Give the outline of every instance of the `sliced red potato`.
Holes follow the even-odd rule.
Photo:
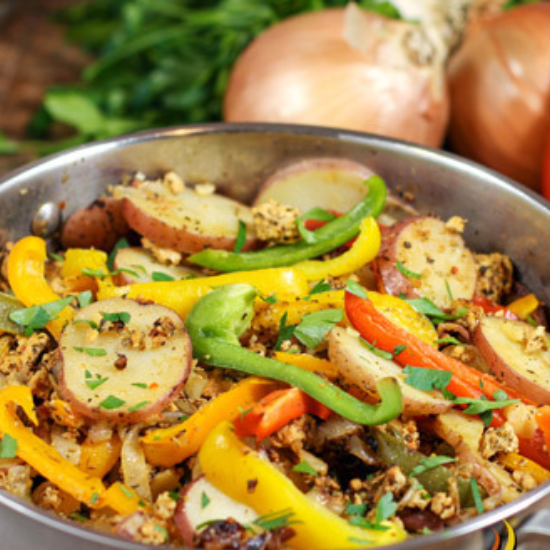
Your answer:
[[[449,401],[439,396],[434,392],[425,392],[408,385],[404,381],[406,377],[400,366],[391,361],[378,356],[373,353],[359,341],[359,336],[346,329],[336,327],[329,333],[329,356],[331,361],[337,365],[343,377],[361,388],[370,392],[375,391],[375,384],[380,380],[389,376],[396,378],[402,390],[405,413],[412,415],[425,415],[442,413],[450,409],[452,405]]]
[[[63,226],[61,241],[64,248],[93,248],[110,251],[119,239],[128,233],[129,227],[124,218],[122,210],[122,201],[109,197],[101,197],[87,207],[76,210],[68,219]]]
[[[133,247],[128,248],[120,248],[117,252],[114,262],[115,271],[122,268],[124,271],[116,275],[116,284],[121,286],[125,285],[150,282],[154,280],[153,275],[155,272],[178,280],[201,275],[199,271],[194,269],[183,266],[171,266],[162,264],[156,261],[152,254],[143,248]]]
[[[484,357],[495,376],[517,392],[539,404],[550,405],[550,336],[542,327],[536,328],[522,321],[509,320],[494,316],[486,316],[481,319],[474,333],[474,343]]]
[[[238,233],[240,219],[247,225],[247,238],[243,250],[250,249],[255,243],[255,237],[253,233],[252,215],[249,207],[220,195],[204,195],[186,187],[181,192],[174,192],[165,184],[155,181],[136,182],[135,186],[117,186],[114,191],[115,198],[123,200],[123,215],[132,229],[151,240],[158,246],[186,253],[195,253],[207,248],[233,250]]]
[[[192,356],[191,343],[181,318],[171,309],[155,304],[143,304],[136,301],[122,298],[115,298],[93,303],[77,312],[73,321],[63,331],[60,342],[61,371],[60,376],[60,392],[62,397],[71,404],[75,411],[91,419],[103,419],[123,423],[139,422],[161,411],[179,396],[191,368]],[[105,321],[104,314],[129,314],[128,323]]]
[[[455,450],[461,443],[473,450],[478,451],[483,434],[484,428],[483,422],[477,416],[467,415],[459,411],[453,410],[439,415],[434,422],[434,428],[437,434],[451,445]]]
[[[303,160],[288,166],[278,171],[266,180],[253,203],[257,205],[273,199],[280,203],[296,207],[302,212],[318,207],[339,212],[346,212],[364,198],[367,192],[367,188],[363,182],[374,174],[369,168],[350,160],[333,158],[316,158]]]
[[[471,300],[474,295],[477,276],[477,265],[473,254],[465,245],[460,233],[446,227],[445,222],[433,217],[418,217],[404,220],[384,232],[380,251],[376,259],[376,270],[380,285],[385,292],[394,295],[404,294],[410,298],[426,297],[443,309],[450,307],[451,301],[447,284],[454,299]],[[402,267],[420,276],[408,275]]]
[[[232,499],[220,491],[203,476],[201,476],[188,485],[179,502],[174,517],[176,526],[184,542],[188,547],[192,547],[194,538],[197,533],[197,527],[211,521],[227,519],[232,518],[240,524],[249,524],[257,518],[258,514],[251,508]]]

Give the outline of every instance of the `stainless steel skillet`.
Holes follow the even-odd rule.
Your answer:
[[[152,177],[173,169],[190,182],[213,182],[225,193],[240,200],[250,200],[265,177],[286,163],[307,157],[338,156],[362,162],[381,175],[395,192],[408,192],[414,194],[416,208],[424,213],[435,213],[443,217],[461,215],[469,220],[465,238],[476,251],[503,251],[513,259],[523,283],[548,302],[550,298],[550,204],[531,192],[487,169],[445,153],[371,135],[311,127],[252,124],[214,124],[145,132],[80,147],[30,165],[0,180],[0,243],[31,233],[53,238],[63,219],[78,207],[88,204],[124,174],[140,171]],[[410,540],[391,548],[397,550],[456,548],[477,550],[492,547],[492,527],[500,528],[502,519],[524,522],[519,530],[520,548],[534,550],[550,548],[550,484],[545,484],[516,501],[442,533]],[[26,504],[0,490],[0,550],[131,550],[144,547],[77,527]]]

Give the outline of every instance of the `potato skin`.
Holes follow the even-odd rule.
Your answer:
[[[90,391],[90,397],[86,402],[71,389],[67,374],[67,368],[78,369],[78,375],[84,378],[85,370],[83,364],[93,372],[108,377],[116,384],[117,370],[112,364],[115,354],[109,353],[109,367],[99,364],[94,367],[94,357],[88,357],[84,354],[80,354],[78,363],[67,364],[67,359],[77,343],[82,344],[84,335],[80,335],[80,342],[75,340],[74,330],[93,330],[80,325],[75,329],[75,325],[69,325],[65,328],[60,341],[58,356],[61,367],[59,373],[59,391],[62,398],[70,404],[76,413],[93,420],[106,420],[116,423],[133,423],[140,422],[155,414],[159,413],[181,394],[192,365],[192,344],[182,321],[173,310],[157,304],[144,304],[123,298],[115,298],[94,303],[81,310],[74,319],[90,319],[89,309],[94,307],[96,314],[99,307],[103,312],[129,311],[134,317],[138,308],[154,308],[155,312],[154,318],[164,314],[177,323],[176,327],[183,339],[182,345],[183,353],[181,368],[178,366],[178,377],[163,396],[151,396],[152,402],[146,406],[135,411],[115,409],[108,410],[93,403],[101,400]],[[95,341],[87,346],[107,348],[109,352],[113,349],[123,351],[128,357],[128,363],[139,361],[135,358],[142,351],[119,347],[109,342],[103,343],[101,333]],[[114,389],[115,393],[123,391],[127,395],[143,391],[127,383],[123,389]],[[146,371],[136,377],[133,382],[149,382]],[[167,346],[157,348],[165,353]],[[170,360],[176,360],[181,358],[170,357]],[[97,314],[94,321],[99,322]],[[132,359],[132,352],[136,354]]]
[[[94,248],[106,251],[110,251],[119,239],[128,233],[129,227],[123,215],[122,201],[109,197],[101,197],[87,207],[78,209],[68,218],[63,227],[61,241],[64,248]]]
[[[546,388],[537,383],[518,371],[503,358],[491,343],[484,330],[484,320],[487,322],[486,318],[479,323],[474,332],[473,337],[473,342],[485,359],[491,370],[494,375],[505,384],[519,393],[540,405],[550,405],[550,380]],[[502,323],[511,323],[525,325],[520,321],[514,321],[494,318],[492,322]],[[526,361],[529,361],[530,357],[526,354]],[[517,345],[514,342],[510,345]]]

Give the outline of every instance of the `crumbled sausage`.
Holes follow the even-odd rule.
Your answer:
[[[453,216],[446,222],[445,227],[450,231],[457,233],[463,233],[467,220],[459,216]]]
[[[505,255],[498,253],[490,254],[476,254],[476,260],[478,264],[478,277],[476,285],[476,294],[484,296],[496,303],[499,303],[504,295],[510,292],[513,282],[513,266],[511,260]]]
[[[257,236],[260,240],[276,243],[291,243],[299,240],[299,234],[296,222],[300,214],[298,209],[288,205],[284,205],[273,199],[270,200],[258,206],[252,208],[254,229]]]
[[[182,259],[182,254],[176,251],[167,248],[163,248],[155,245],[152,241],[144,237],[141,241],[143,247],[151,252],[155,259],[164,265],[177,265],[181,263]]]
[[[272,437],[272,443],[275,447],[282,448],[290,448],[294,453],[298,454],[304,447],[304,443],[309,437],[309,432],[312,430],[314,422],[312,418],[308,415],[303,415],[284,426],[275,433]]]
[[[396,494],[402,491],[405,487],[407,483],[407,478],[398,466],[394,466],[386,471],[384,480],[381,487],[381,492],[384,494],[390,492]]]
[[[480,447],[481,454],[483,458],[488,459],[500,452],[517,452],[519,448],[519,442],[517,437],[511,424],[506,423],[502,426],[497,428],[491,428],[487,429],[482,438]]]
[[[165,174],[163,180],[164,185],[168,187],[173,194],[177,194],[183,192],[185,189],[185,183],[183,179],[175,172],[172,171]]]
[[[433,512],[442,519],[446,520],[456,515],[457,510],[452,497],[442,492],[437,492],[433,497],[431,503],[431,511]]]
[[[537,483],[534,477],[530,474],[519,470],[515,470],[512,474],[512,477],[519,486],[523,491],[528,491],[536,487]]]
[[[162,492],[158,497],[154,505],[153,513],[156,517],[162,520],[167,520],[173,517],[176,507],[176,501],[172,498],[170,496],[168,492]]]

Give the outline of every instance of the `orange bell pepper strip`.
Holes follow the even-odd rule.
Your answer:
[[[251,377],[243,380],[230,390],[213,399],[183,422],[169,428],[153,430],[140,439],[148,462],[156,466],[171,467],[197,452],[212,429],[223,420],[233,420],[256,403],[260,399],[278,387],[276,382],[255,377]]]
[[[44,240],[37,237],[29,236],[18,241],[14,246],[8,258],[8,278],[11,289],[17,298],[27,307],[44,304],[61,299],[51,288],[45,278],[44,269],[44,263],[47,259],[46,244]],[[59,314],[57,318],[49,322],[46,326],[54,337],[58,338],[65,324],[73,318],[73,309],[67,305]]]
[[[315,400],[298,388],[294,387],[275,391],[267,395],[248,411],[244,411],[234,422],[236,434],[240,437],[253,436],[259,441],[274,433],[294,419],[298,418],[306,414],[312,414],[327,421],[331,414],[331,410]]]
[[[121,515],[125,517],[130,515],[140,510],[147,511],[151,509],[151,504],[140,497],[136,492],[120,482],[116,482],[105,491],[101,500],[101,508],[109,508]]]
[[[33,424],[37,425],[38,421],[34,409],[34,403],[30,388],[23,386],[9,386],[0,391],[0,431],[4,436],[8,435],[17,441],[16,455],[34,468],[37,472],[72,496],[80,502],[92,507],[96,507],[105,490],[101,479],[88,475],[62,457],[56,450],[34,434],[30,429],[26,427],[16,413],[16,406],[20,406]]]
[[[263,458],[235,435],[232,425],[228,422],[223,422],[212,431],[199,451],[198,459],[207,480],[228,496],[252,508],[260,515],[288,513],[290,526],[295,533],[284,545],[297,550],[338,550],[376,547],[399,542],[405,539],[407,535],[403,528],[390,521],[382,521],[383,530],[365,529],[354,526],[315,500],[310,498],[294,485],[294,483],[275,466]]]
[[[120,457],[122,447],[122,443],[118,434],[114,433],[111,438],[106,440],[97,442],[91,441],[89,437],[82,443],[79,463],[78,467],[84,472],[95,477],[102,478],[111,471]]]
[[[519,445],[519,453],[524,456],[535,462],[546,469],[550,471],[550,454],[546,446],[545,435],[542,430],[537,429],[532,437],[528,439],[526,438],[518,437]]]
[[[525,319],[537,309],[540,303],[534,294],[529,294],[514,301],[507,306],[509,310],[520,318]]]
[[[324,374],[328,379],[333,379],[337,377],[339,373],[338,367],[329,361],[307,354],[297,354],[278,351],[275,354],[275,359],[284,363],[287,363],[318,374]]]
[[[535,404],[514,390],[505,386],[490,375],[481,372],[451,357],[444,354],[407,331],[394,325],[383,315],[379,312],[371,300],[361,298],[346,291],[346,312],[351,323],[360,334],[370,342],[376,341],[377,347],[391,353],[397,345],[406,345],[404,349],[394,359],[401,364],[452,372],[453,376],[447,389],[458,396],[479,398],[482,394],[491,399],[497,390],[505,391],[511,399],[520,398],[525,404]]]
[[[528,458],[516,453],[508,453],[502,454],[502,453],[498,455],[497,459],[499,463],[515,471],[521,471],[530,474],[539,485],[550,479],[550,471]]]

